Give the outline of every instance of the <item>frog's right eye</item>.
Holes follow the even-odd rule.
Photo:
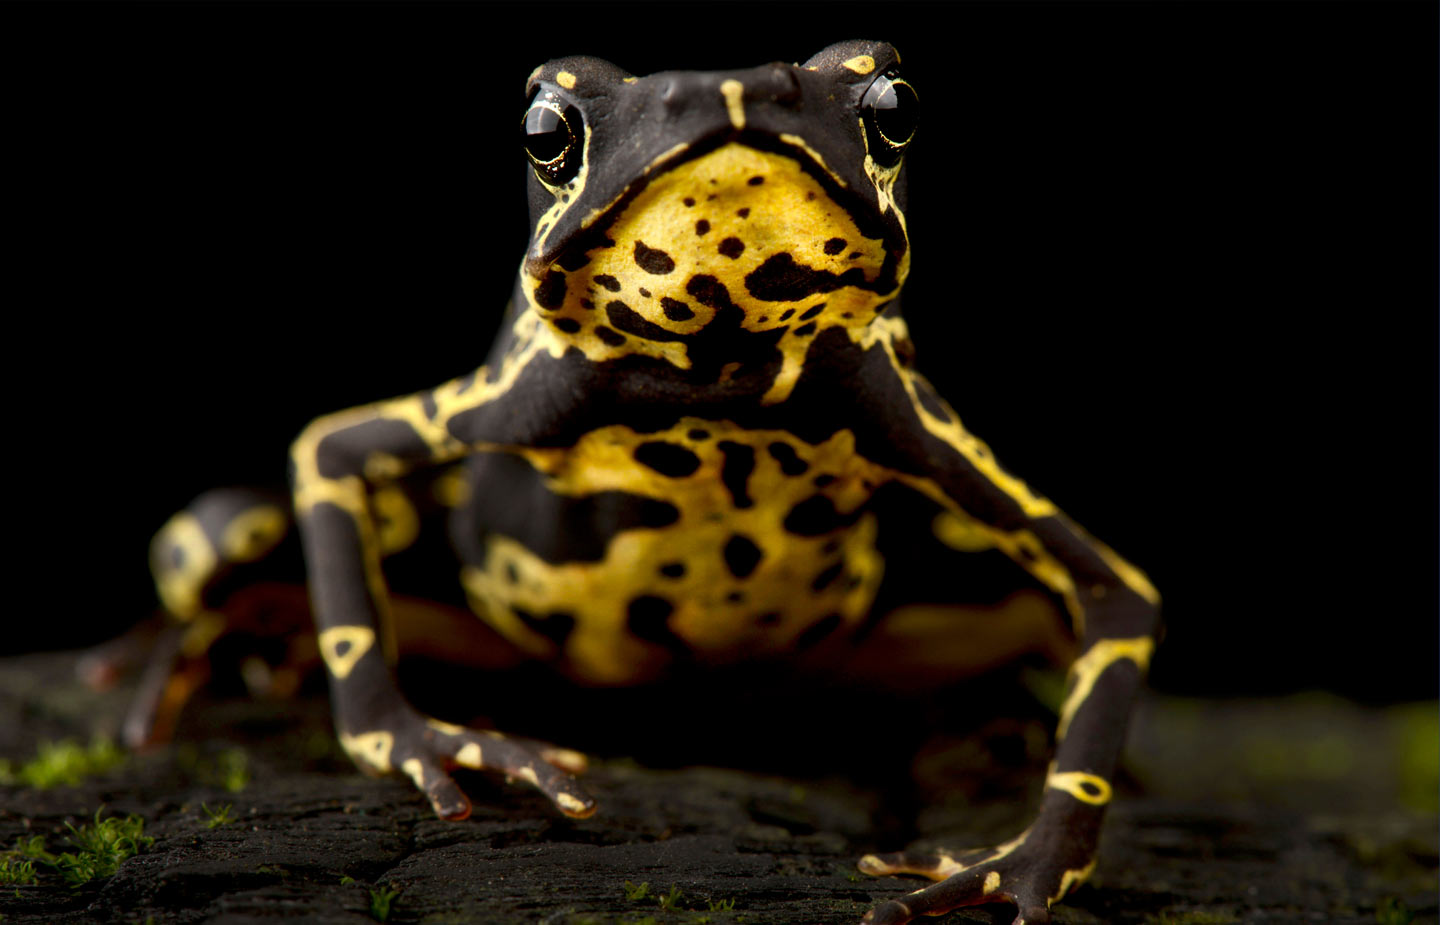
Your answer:
[[[524,147],[533,166],[542,181],[553,186],[563,184],[575,176],[583,161],[584,124],[579,109],[554,93],[542,91],[535,96],[522,121]]]

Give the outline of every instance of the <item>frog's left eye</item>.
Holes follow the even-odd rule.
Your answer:
[[[523,140],[526,152],[534,168],[543,180],[552,185],[565,183],[576,175],[583,161],[583,143],[584,131],[583,118],[577,107],[552,92],[540,92],[533,99],[522,121]]]
[[[893,166],[899,162],[907,145],[913,137],[918,123],[919,107],[918,96],[910,84],[900,77],[898,69],[892,67],[874,80],[862,98],[861,109],[870,154],[877,163],[886,167]]]

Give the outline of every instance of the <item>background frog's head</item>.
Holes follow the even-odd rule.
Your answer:
[[[909,269],[909,249],[904,217],[903,154],[915,131],[919,98],[900,74],[898,53],[886,43],[852,41],[831,46],[801,65],[774,64],[727,72],[666,72],[636,78],[597,58],[562,58],[539,67],[528,80],[529,103],[522,122],[525,149],[531,163],[530,194],[533,232],[520,279],[520,296],[561,332],[599,348],[631,336],[674,342],[697,335],[721,315],[770,340],[812,336],[818,327],[866,325],[895,296]]]

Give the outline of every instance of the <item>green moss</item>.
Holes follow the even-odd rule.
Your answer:
[[[22,785],[38,789],[48,789],[58,786],[74,786],[87,777],[105,772],[124,762],[126,756],[122,750],[108,739],[97,738],[86,747],[71,739],[40,743],[35,758],[18,766],[11,761],[0,761],[0,784]]]
[[[70,833],[69,840],[77,850],[60,854],[53,859],[53,866],[71,886],[77,887],[93,880],[112,876],[123,862],[154,842],[154,838],[143,834],[144,820],[135,814],[102,819],[98,809],[93,824],[77,827],[67,822]]]
[[[708,911],[713,912],[722,912],[726,913],[733,912],[736,900],[732,898],[727,900],[711,901],[707,903]]]
[[[27,858],[21,858],[10,854],[0,859],[0,885],[13,886],[34,884],[37,880],[34,868],[34,860]]]
[[[675,911],[681,908],[679,903],[683,893],[678,887],[672,884],[670,890],[665,894],[656,897],[657,902],[662,909],[668,911]]]
[[[232,805],[228,803],[219,805],[213,809],[202,803],[202,811],[206,817],[206,827],[212,829],[228,824],[235,821],[231,815]]]
[[[401,891],[382,886],[369,890],[370,901],[369,914],[377,922],[387,922],[392,911],[392,905],[395,899],[399,896]]]
[[[1376,910],[1375,919],[1381,925],[1409,925],[1414,920],[1416,913],[1408,908],[1404,902],[1394,897],[1388,897],[1382,901]]]
[[[638,886],[627,880],[622,887],[626,900],[632,902],[637,902],[642,901],[650,896],[650,888],[648,882],[642,882]]]
[[[1440,710],[1434,702],[1410,705],[1396,709],[1393,714],[1399,747],[1398,768],[1401,800],[1407,807],[1432,814],[1440,810]]]

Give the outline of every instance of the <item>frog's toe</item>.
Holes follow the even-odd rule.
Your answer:
[[[574,818],[586,818],[596,811],[597,803],[567,771],[584,769],[586,759],[577,752],[488,731],[461,730],[440,732],[436,749],[445,751],[453,765],[475,770],[500,771],[508,777],[524,780],[546,795],[563,814]]]
[[[472,803],[460,787],[436,760],[427,756],[417,756],[405,760],[402,764],[402,770],[426,796],[437,816],[444,819],[458,821],[469,817],[472,810]]]
[[[987,849],[963,854],[958,858],[946,852],[904,852],[881,855],[866,855],[858,864],[861,871],[876,876],[907,874],[925,876],[938,882],[898,899],[885,902],[872,909],[862,920],[863,925],[901,925],[922,916],[939,916],[959,907],[987,903],[1010,902],[1020,909],[1012,925],[1037,925],[1050,922],[1048,897],[1042,883],[1044,879],[1027,870],[1024,861]]]

